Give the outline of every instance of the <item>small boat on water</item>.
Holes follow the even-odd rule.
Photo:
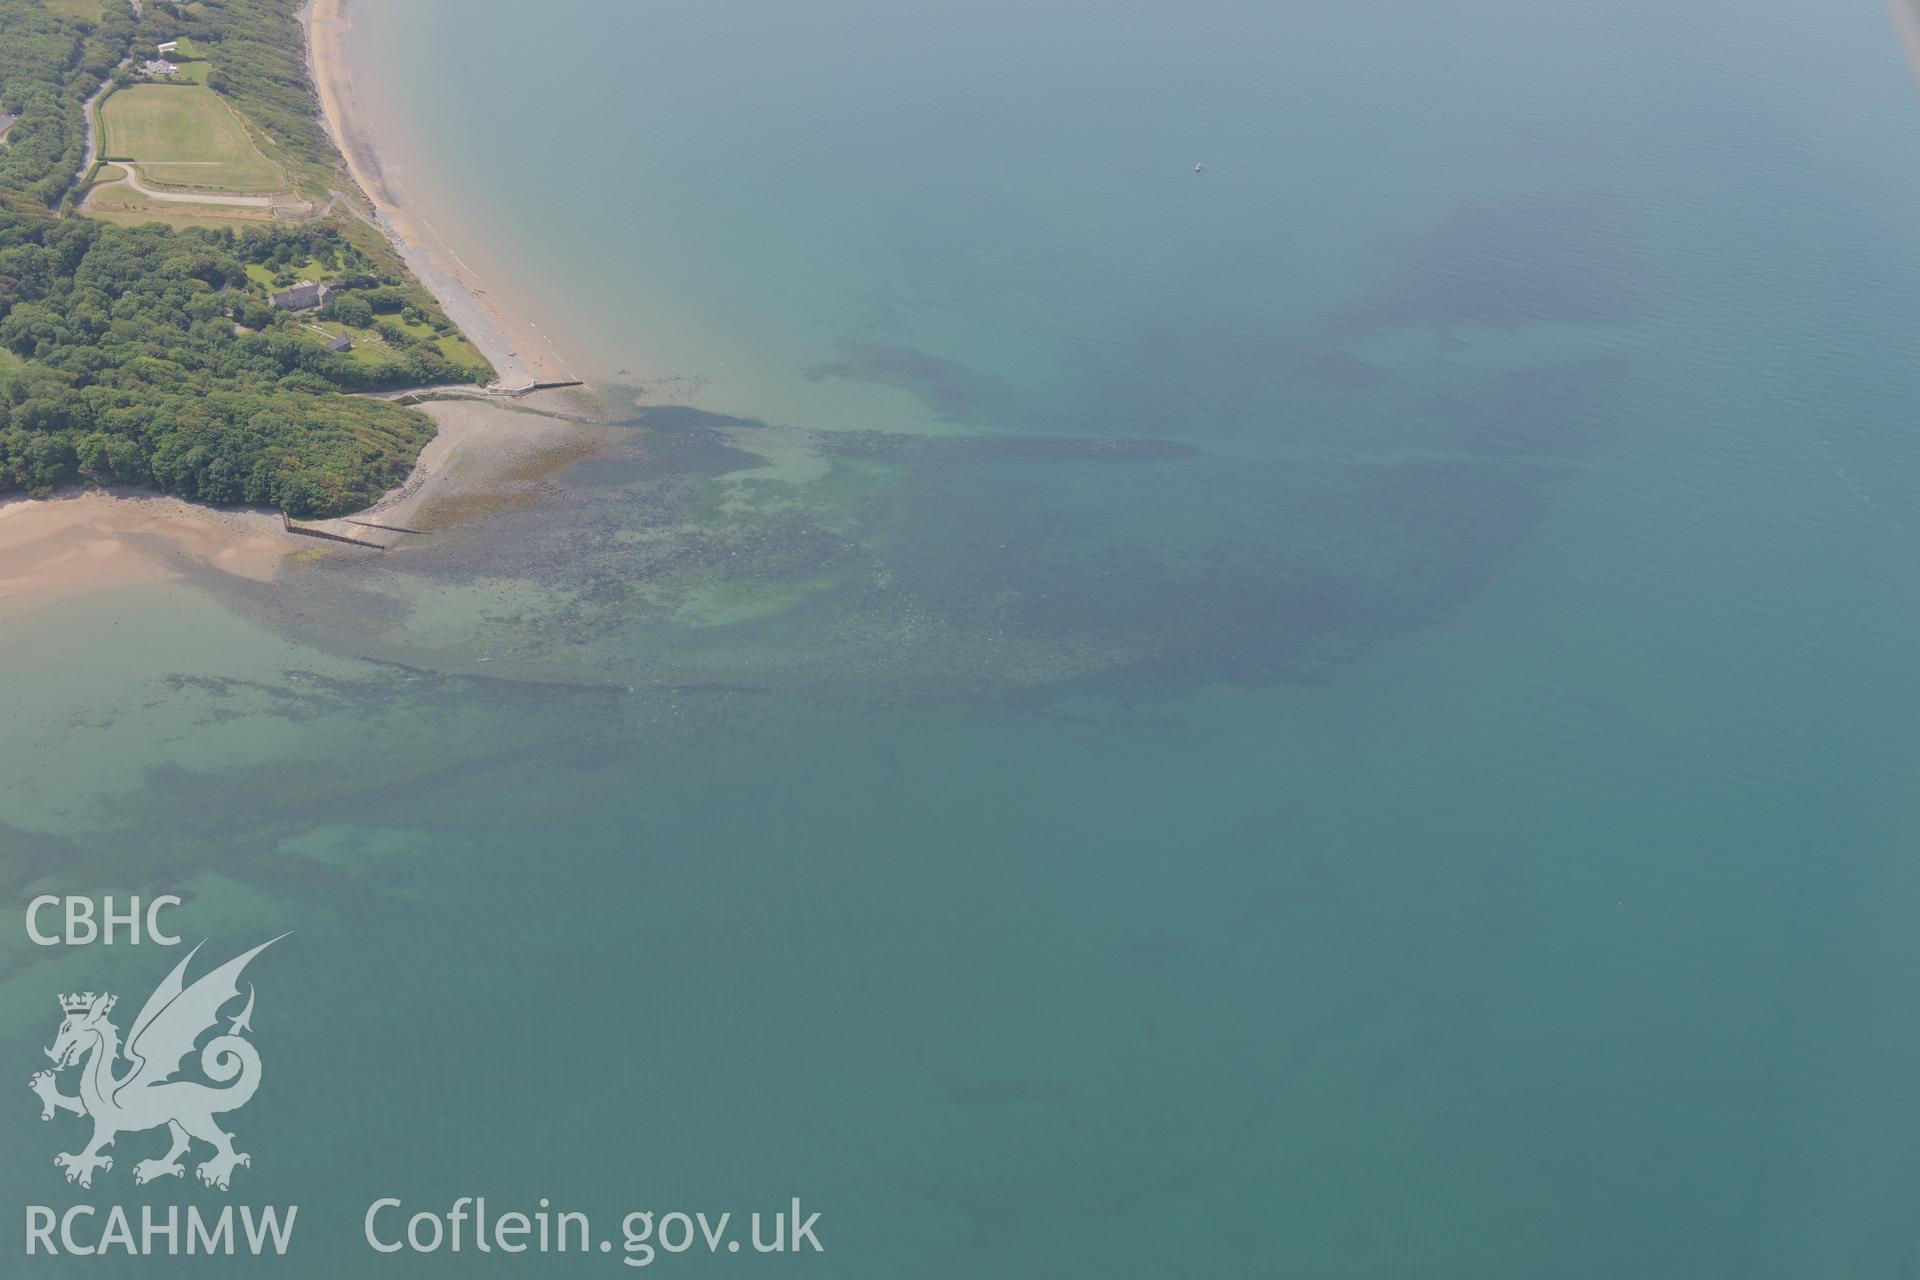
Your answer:
[[[1196,163],[1193,170],[1196,174],[1202,172],[1202,163]]]

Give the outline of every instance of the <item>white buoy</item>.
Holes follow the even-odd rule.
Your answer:
[[[1202,172],[1202,164],[1196,163],[1193,170],[1196,174]]]

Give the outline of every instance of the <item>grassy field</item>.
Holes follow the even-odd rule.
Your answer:
[[[87,203],[85,217],[95,217],[104,223],[113,223],[120,226],[145,226],[149,223],[161,223],[177,230],[185,230],[190,226],[204,226],[210,230],[245,230],[250,226],[272,226],[274,221],[256,209],[225,209],[225,205],[176,205],[141,207],[116,203]],[[205,213],[175,213],[175,209],[205,209]]]
[[[438,336],[431,325],[407,321],[398,316],[389,315],[382,318],[404,330],[413,337],[429,345],[450,362],[465,369],[474,370],[486,368],[487,362],[470,343],[456,333]]]
[[[297,281],[304,280],[326,283],[339,279],[343,273],[340,269],[328,267],[313,259],[309,259],[305,264],[289,268],[288,273]],[[270,293],[284,287],[274,283],[276,273],[265,264],[249,263],[245,266],[249,280]]]
[[[103,16],[105,0],[42,0],[43,6],[56,15],[93,21],[99,20]]]
[[[324,331],[328,336],[347,336],[354,344],[348,357],[357,363],[375,367],[400,363],[405,359],[405,352],[391,345],[375,329],[350,327],[337,321],[309,321],[310,330]],[[436,337],[430,325],[406,322],[394,315],[380,317],[382,322],[393,324],[425,342],[451,363],[472,372],[488,368],[484,358],[462,338],[456,335]]]
[[[269,193],[287,189],[287,175],[256,148],[243,123],[218,95],[200,85],[136,85],[108,96],[102,109],[105,134],[103,155],[134,159],[146,183],[214,192]]]

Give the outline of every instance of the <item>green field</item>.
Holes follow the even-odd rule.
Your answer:
[[[200,85],[136,85],[108,96],[101,110],[105,132],[102,154],[136,160],[141,177],[148,183],[203,191],[254,194],[285,190],[289,184],[282,169],[260,153],[240,119],[218,95]]]
[[[309,328],[322,331],[331,336],[347,335],[354,344],[348,358],[357,363],[370,366],[398,364],[406,358],[405,351],[392,346],[375,329],[353,327],[331,320],[312,322]],[[380,317],[382,322],[393,324],[427,344],[443,358],[465,370],[478,371],[488,367],[483,357],[463,338],[455,334],[436,337],[431,325],[410,323],[390,315]]]
[[[314,259],[309,259],[305,264],[288,268],[287,273],[296,281],[305,280],[326,283],[339,279],[343,273],[340,269],[326,266]],[[245,266],[249,280],[268,292],[273,292],[285,287],[275,283],[276,272],[265,264],[250,263]]]
[[[59,16],[96,21],[102,18],[105,0],[42,0],[43,7]]]
[[[173,208],[190,211],[201,206],[183,205],[166,208],[135,208],[111,205],[99,207],[89,204],[85,211],[87,217],[122,226],[138,226],[159,223],[179,230],[193,228],[240,231],[250,227],[264,227],[272,225],[268,219],[252,216],[253,211],[231,210],[223,214],[221,206],[203,206],[209,212],[202,213],[172,212]]]

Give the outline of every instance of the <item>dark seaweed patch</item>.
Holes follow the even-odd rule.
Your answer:
[[[896,388],[914,395],[943,421],[973,418],[991,396],[988,382],[966,365],[953,359],[899,345],[841,340],[835,343],[837,357],[806,367],[802,372],[811,381],[843,378]]]
[[[1454,438],[1465,448],[1508,457],[1535,455],[1570,457],[1587,454],[1618,419],[1627,362],[1610,358],[1516,371],[1504,374],[1472,392],[1449,395],[1430,401],[1429,413],[1452,428]]]
[[[944,457],[978,460],[1087,461],[1139,462],[1173,460],[1198,456],[1201,450],[1191,445],[1168,440],[999,435],[929,438],[877,432],[836,432],[821,438],[820,447],[830,455],[890,461],[935,461]]]
[[[537,501],[502,506],[387,558],[298,575],[309,598],[277,608],[278,620],[315,635],[366,635],[368,618],[394,621],[392,646],[354,642],[355,651],[413,661],[396,608],[414,592],[388,575],[435,580],[480,593],[477,632],[450,660],[512,662],[527,679],[684,687],[810,683],[846,690],[942,689],[1018,699],[1086,688],[1143,695],[1212,682],[1319,681],[1475,599],[1532,534],[1564,468],[1596,448],[1621,414],[1626,361],[1606,355],[1514,370],[1504,349],[1475,371],[1475,343],[1465,334],[1444,386],[1342,353],[1262,382],[1255,400],[1197,397],[1121,436],[1114,428],[1052,434],[815,432],[677,407],[653,408],[590,458],[541,479]],[[892,376],[966,380],[964,369],[891,349],[883,361]],[[1235,443],[1216,452],[1166,437],[1172,431]]]
[[[676,476],[715,477],[763,466],[761,456],[727,441],[724,428],[683,419],[674,428],[663,432],[649,431],[628,449],[583,459],[558,474],[558,479],[565,484],[580,488],[620,488]],[[650,414],[645,421],[648,429],[656,425]],[[725,419],[730,425],[740,420]]]
[[[1641,293],[1629,258],[1625,214],[1617,202],[1603,195],[1582,194],[1553,197],[1531,197],[1462,209],[1450,216],[1416,251],[1396,281],[1360,317],[1364,329],[1409,323],[1470,322],[1508,326],[1542,322],[1600,325],[1628,324],[1641,316]]]
[[[720,429],[765,428],[768,424],[760,419],[726,415],[683,405],[658,405],[649,407],[630,422],[658,432],[711,431]]]

